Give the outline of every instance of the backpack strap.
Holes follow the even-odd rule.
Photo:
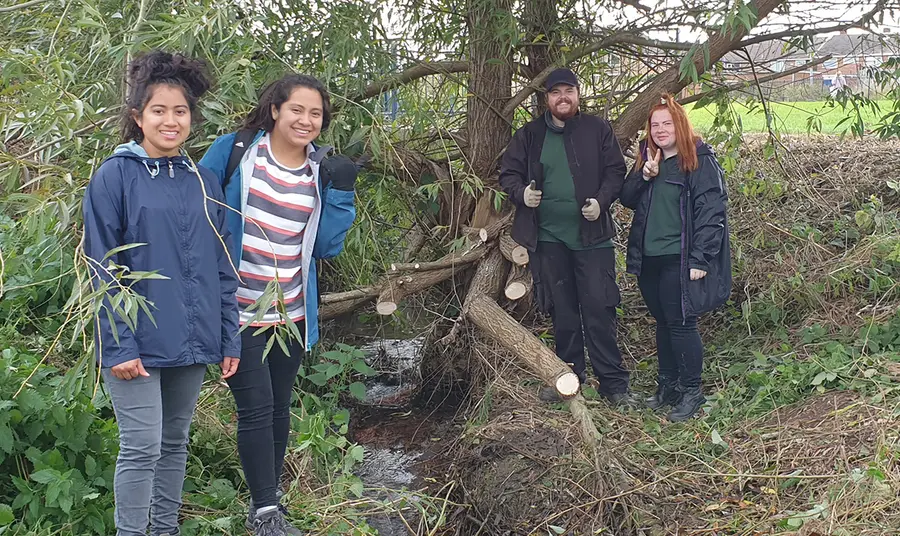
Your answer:
[[[230,181],[233,174],[238,167],[244,155],[251,144],[256,133],[255,129],[243,129],[236,133],[228,162],[226,167],[224,179],[222,186],[223,191]]]

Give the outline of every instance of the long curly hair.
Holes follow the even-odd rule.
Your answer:
[[[173,54],[156,50],[138,55],[129,65],[127,72],[127,90],[120,128],[123,141],[131,141],[142,142],[144,135],[134,118],[135,112],[139,115],[152,97],[154,88],[160,85],[166,85],[182,89],[191,112],[192,121],[199,120],[200,114],[194,113],[199,99],[211,88],[211,82],[206,72],[206,63],[201,60],[189,58],[180,54]]]
[[[655,154],[659,149],[650,136],[650,127],[653,113],[660,110],[668,110],[674,121],[679,168],[684,172],[695,171],[698,167],[697,145],[701,139],[696,135],[685,110],[668,92],[660,95],[660,102],[652,106],[649,111],[645,129],[646,135],[641,145],[646,144],[646,152],[638,151],[635,163],[635,169],[641,169],[644,163],[650,154]]]

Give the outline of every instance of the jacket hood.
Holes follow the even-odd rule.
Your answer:
[[[165,158],[151,158],[143,147],[135,141],[130,142],[118,145],[112,154],[105,160],[112,160],[118,158],[123,158],[139,162],[151,177],[155,177],[160,173],[161,161],[165,167]],[[190,171],[195,169],[188,157],[178,156],[173,158],[174,163],[183,163]]]

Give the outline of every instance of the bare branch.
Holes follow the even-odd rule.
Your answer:
[[[832,55],[827,55],[786,71],[774,73],[760,78],[756,81],[748,80],[738,82],[700,93],[678,100],[680,104],[684,105],[698,101],[705,97],[718,92],[728,92],[735,91],[749,87],[756,84],[760,84],[775,80],[798,73],[825,62],[833,57]]]
[[[614,45],[629,44],[652,47],[687,50],[691,49],[691,44],[677,43],[650,39],[628,33],[612,34],[601,40],[582,47],[574,52],[565,56],[561,62],[557,62],[549,66],[536,76],[510,100],[506,104],[502,112],[503,117],[510,117],[517,107],[527,100],[532,94],[539,90],[544,82],[552,71],[562,66],[573,62],[583,57]]]
[[[633,100],[615,122],[616,135],[620,141],[627,140],[636,134],[645,120],[647,111],[653,101],[657,101],[661,92],[676,93],[680,91],[690,83],[690,79],[681,76],[679,62],[657,76],[646,89]],[[742,26],[726,34],[721,33],[713,34],[706,44],[710,66],[718,61],[727,53],[742,46],[741,41],[749,31]],[[786,0],[753,0],[752,4],[755,8],[757,16],[757,23],[761,21],[780,5],[784,4]],[[694,55],[693,59],[698,75],[704,73],[708,67],[704,61],[704,54],[689,52]]]
[[[858,20],[827,27],[814,28],[802,30],[798,29],[788,30],[762,35],[747,39],[741,42],[742,47],[778,39],[806,36],[818,35],[830,32],[841,31],[847,30],[853,28],[864,28],[866,24],[871,23],[876,15],[884,10],[885,4],[884,0],[879,0],[872,9],[861,16]]]
[[[370,84],[359,94],[348,96],[349,100],[359,101],[377,96],[385,92],[427,76],[435,74],[444,74],[468,72],[469,63],[462,61],[438,61],[436,62],[423,62]]]
[[[16,10],[23,9],[44,3],[45,3],[49,0],[30,0],[32,1],[25,2],[21,4],[5,7],[0,7],[0,13],[4,13],[11,12]]]

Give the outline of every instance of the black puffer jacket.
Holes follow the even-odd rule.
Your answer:
[[[698,141],[697,148],[699,168],[684,175],[684,183],[672,182],[682,187],[680,202],[682,219],[681,242],[682,313],[684,317],[697,315],[710,311],[723,304],[730,296],[732,282],[729,231],[726,212],[727,194],[723,177],[724,173],[709,145]],[[627,178],[621,192],[620,201],[624,206],[635,210],[628,241],[626,261],[628,272],[640,276],[642,266],[645,229],[651,201],[651,182],[643,180],[641,169],[634,169]],[[689,275],[691,268],[707,271],[707,276],[697,281],[691,281]],[[646,162],[646,142],[642,142],[640,149]]]

